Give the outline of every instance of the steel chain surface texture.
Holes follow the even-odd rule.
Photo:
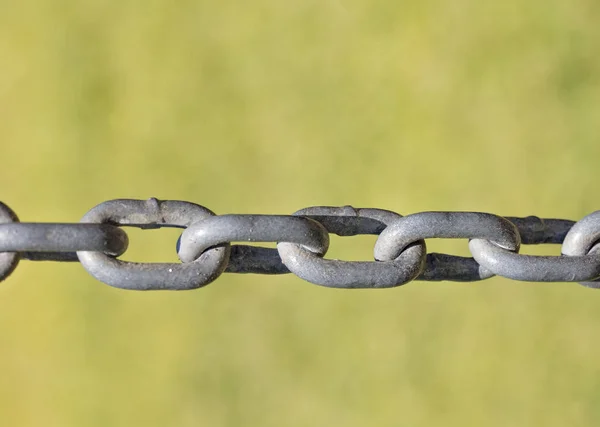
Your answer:
[[[278,243],[278,250],[284,264],[296,275],[312,283],[328,287],[343,288],[383,288],[399,286],[415,279],[423,269],[425,261],[426,249],[423,241],[418,241],[408,247],[394,258],[381,262],[373,261],[365,262],[332,260],[326,259],[300,245],[291,243]],[[343,236],[351,236],[365,234],[378,234],[402,216],[389,211],[378,209],[357,209],[348,206],[344,207],[316,207],[308,208],[298,211],[294,215],[309,217],[323,224],[328,231]]]
[[[152,198],[147,200],[120,199],[104,202],[90,210],[79,223],[22,223],[8,206],[0,202],[0,282],[12,273],[21,259],[41,261],[78,261],[96,279],[114,287],[133,290],[188,290],[208,285],[223,273],[283,274],[292,273],[309,282],[332,288],[385,288],[399,286],[414,280],[471,282],[486,279],[496,275],[516,280],[536,282],[578,282],[589,288],[600,288],[600,210],[580,220],[505,217],[480,212],[424,212],[404,216],[382,209],[319,206],[303,209],[291,215],[216,215],[208,209],[193,203],[181,201],[162,201]],[[129,245],[124,226],[143,228],[177,227],[183,230],[175,246],[182,263],[139,263],[120,260]],[[329,247],[329,232],[340,236],[377,235],[373,261],[345,261],[325,258]],[[439,253],[427,253],[425,238],[468,238],[471,258]],[[561,244],[561,256],[535,256],[518,254],[520,245]],[[234,242],[277,242],[277,248],[230,244]]]
[[[81,251],[77,252],[80,262],[88,272],[98,280],[115,287],[136,290],[186,290],[201,287],[215,280],[225,269],[229,257],[230,247],[228,243],[206,251],[195,261],[183,264],[163,263],[141,263],[121,261],[102,252]],[[214,215],[210,210],[192,203],[179,201],[160,201],[156,199],[143,200],[123,200],[106,201],[91,210],[80,221],[86,223],[107,223],[115,225],[125,225],[142,228],[176,227],[183,228]]]
[[[19,262],[20,257],[17,252],[9,248],[4,252],[0,252],[0,281],[4,279],[13,272]],[[0,202],[0,227],[6,225],[10,225],[19,221],[17,215],[6,205]]]
[[[462,212],[425,212],[406,216],[397,220],[381,233],[375,245],[375,259],[380,260],[391,260],[399,256],[409,244],[427,238],[465,238],[469,239],[479,237],[490,240],[493,244],[514,252],[519,250],[521,239],[516,226],[504,218],[494,215],[484,213]],[[451,280],[470,281],[486,279],[494,274],[488,270],[480,268],[474,259],[447,255],[441,257],[437,254],[430,254],[426,268],[422,276],[428,280]],[[470,272],[468,277],[461,276],[462,270]]]

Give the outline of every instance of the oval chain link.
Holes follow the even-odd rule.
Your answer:
[[[222,215],[208,218],[199,222],[194,223],[183,232],[180,241],[178,252],[180,259],[184,262],[190,262],[196,259],[209,248],[220,244],[240,241],[263,242],[288,242],[297,244],[312,252],[322,256],[326,253],[329,246],[329,236],[327,230],[318,222],[307,218],[285,215]],[[246,255],[246,263],[255,266],[256,262],[251,261],[252,252]],[[271,256],[277,257],[277,249],[261,248],[267,249]]]
[[[229,256],[230,246],[226,244],[206,251],[196,261],[184,264],[166,263],[141,263],[121,261],[100,252],[83,251],[77,252],[80,262],[87,271],[98,280],[117,288],[139,290],[185,290],[198,288],[212,282],[225,270]],[[194,223],[214,215],[211,211],[199,205],[181,201],[160,201],[156,199],[140,200],[121,199],[104,202],[91,210],[81,219],[82,223],[106,223],[144,228],[176,227],[185,228]]]
[[[477,238],[484,238],[509,251],[518,251],[520,246],[520,236],[515,225],[504,218],[492,214],[472,212],[425,212],[408,215],[398,219],[382,232],[375,245],[375,258],[381,260],[388,260],[396,258],[410,243],[429,238],[449,238],[453,239],[462,238],[470,239]],[[489,270],[481,268],[474,259],[449,255],[432,253],[428,254],[426,267],[419,279],[424,280],[437,280],[472,281],[486,279],[494,275]]]
[[[592,214],[576,223],[570,221],[549,219],[545,220],[535,217],[527,218],[529,226],[527,230],[521,230],[521,235],[528,237],[527,243],[537,244],[542,243],[563,244],[561,251],[564,256],[540,256],[516,254],[507,251],[484,240],[476,239],[469,242],[469,247],[477,262],[500,276],[514,280],[536,282],[580,282],[589,287],[599,287],[596,282],[588,282],[600,276],[600,251],[594,245],[600,236],[600,223],[598,215]]]
[[[323,286],[338,288],[383,288],[399,286],[417,278],[424,266],[426,250],[423,242],[417,242],[406,249],[393,259],[381,262],[347,261],[325,259],[300,245],[292,243],[279,243],[277,247],[284,264],[296,275],[309,282]],[[349,206],[343,207],[318,207],[306,208],[293,214],[317,220],[330,232],[343,236],[351,236],[365,234],[378,234],[385,230],[387,226],[401,216],[393,212],[377,209],[356,209]]]

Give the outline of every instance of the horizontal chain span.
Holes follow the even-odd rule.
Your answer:
[[[289,215],[217,215],[204,207],[191,202],[151,199],[145,200],[119,199],[101,203],[92,209],[77,223],[25,223],[6,205],[0,202],[0,280],[7,278],[15,269],[21,259],[41,261],[78,261],[96,279],[117,288],[136,290],[182,290],[199,288],[217,279],[223,273],[292,274],[317,285],[335,288],[381,288],[396,287],[415,280],[468,282],[483,280],[497,275],[514,280],[538,282],[578,282],[590,288],[600,287],[600,210],[578,221],[555,219],[504,217],[488,213],[470,212],[423,212],[404,216],[382,209],[320,206],[303,209]],[[175,246],[181,263],[139,263],[119,259],[127,251],[128,241],[124,226],[148,229],[173,226],[183,230]],[[341,236],[373,235],[377,237],[371,261],[346,261],[327,258],[331,233]],[[467,239],[472,257],[427,252],[425,238]],[[521,245],[561,244],[561,256],[535,256],[519,254]],[[277,248],[243,245],[235,242],[276,242]]]

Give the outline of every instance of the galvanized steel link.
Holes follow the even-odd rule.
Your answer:
[[[11,223],[0,224],[0,252],[19,252],[22,258],[39,261],[47,260],[56,261],[78,261],[76,251],[99,251],[111,256],[118,256],[126,251],[128,244],[128,238],[125,232],[120,228],[107,224],[30,223],[15,222]]]
[[[230,273],[248,273],[268,275],[288,274],[290,271],[283,263],[277,250],[269,248],[243,245],[232,245],[230,258],[225,272]]]
[[[406,247],[412,243],[428,238],[465,238],[470,239],[479,237],[490,240],[496,245],[511,251],[518,251],[520,246],[520,236],[515,225],[502,217],[486,213],[468,212],[424,212],[405,216],[396,220],[381,233],[375,245],[375,259],[386,261],[398,257]],[[473,259],[447,255],[441,257],[437,254],[429,254],[427,263],[422,278],[426,280],[458,280],[463,279],[463,275],[468,274],[464,281],[482,280],[491,277],[493,273],[478,266]]]
[[[196,259],[209,248],[220,244],[238,241],[267,242],[288,242],[297,244],[322,257],[327,252],[329,245],[329,236],[327,231],[319,222],[306,218],[284,215],[222,215],[208,218],[199,222],[194,223],[183,232],[180,240],[178,252],[180,259],[184,262],[190,262]],[[248,272],[252,272],[251,267],[257,263],[248,258],[253,257],[253,252],[246,252],[246,263],[250,268]],[[271,256],[277,256],[277,249],[262,248],[271,252]]]
[[[521,244],[525,245],[542,244],[561,244],[569,231],[575,223],[575,221],[559,219],[544,219],[534,216],[529,216],[524,218],[514,217],[504,217],[516,226],[521,239]]]
[[[562,250],[563,256],[539,256],[515,254],[493,245],[484,240],[476,239],[469,242],[469,247],[476,261],[498,275],[515,280],[538,282],[580,282],[589,287],[598,287],[597,282],[589,282],[600,277],[600,251],[598,246],[594,246],[600,236],[600,216],[594,213],[576,223],[570,221],[549,219],[545,220],[534,217],[525,218],[531,224],[537,223],[537,232],[530,236],[529,243],[551,243],[558,244],[563,243]]]
[[[474,239],[469,242],[469,249],[477,262],[497,275],[515,280],[535,282],[577,282],[591,280],[600,277],[600,254],[591,254],[583,256],[540,256],[516,254],[499,247],[483,239]]]
[[[87,271],[97,279],[112,286],[124,289],[143,290],[159,290],[163,289],[178,290],[194,289],[205,285],[216,279],[225,269],[229,256],[229,243],[205,251],[197,260],[185,264],[163,263],[138,263],[121,261],[99,252],[83,251],[77,252],[80,262]],[[106,223],[144,228],[174,227],[183,228],[214,215],[211,211],[199,205],[181,201],[160,201],[153,198],[146,201],[125,199],[104,202],[91,210],[81,219],[82,223]]]
[[[422,270],[425,262],[426,250],[423,241],[412,244],[408,247],[394,259],[381,262],[377,261],[363,262],[325,259],[297,244],[291,243],[279,243],[277,247],[284,264],[296,275],[312,283],[324,286],[338,288],[383,288],[399,286],[416,278]],[[343,236],[349,236],[363,234],[379,234],[390,224],[402,217],[394,212],[378,209],[357,209],[349,206],[341,207],[326,207],[322,206],[303,209],[293,214],[314,219],[321,223],[328,231]]]
[[[415,280],[438,281],[442,280],[468,282],[482,280],[494,276],[492,272],[479,264],[475,259],[436,253],[428,253],[425,271]],[[521,239],[521,244],[528,245],[548,243],[561,243],[569,230],[575,223],[574,221],[558,219],[543,219],[533,216],[524,218],[514,217],[504,217],[516,226]]]

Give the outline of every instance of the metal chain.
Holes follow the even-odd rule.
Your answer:
[[[472,212],[426,212],[403,216],[383,209],[358,209],[351,207],[311,207],[286,215],[216,215],[205,207],[184,201],[162,201],[152,198],[148,200],[121,199],[104,202],[90,210],[79,223],[22,223],[9,207],[0,202],[0,281],[12,274],[20,259],[43,261],[79,261],[93,277],[113,287],[135,290],[182,290],[199,288],[212,282],[223,273],[285,274],[290,272],[305,280],[321,286],[337,288],[385,288],[399,286],[414,280],[471,282],[486,279],[496,275],[516,280],[540,282],[579,282],[587,287],[600,288],[600,210],[577,222],[559,219],[519,218]],[[128,238],[122,226],[145,228],[175,227],[184,229],[177,243],[177,250],[181,263],[136,263],[117,259],[127,250]],[[328,250],[330,233],[342,236],[377,235],[373,261],[345,261],[324,258]],[[468,239],[472,258],[427,252],[424,238]],[[561,244],[561,256],[535,256],[519,254],[520,245]],[[277,242],[277,249],[230,244],[231,242]]]

